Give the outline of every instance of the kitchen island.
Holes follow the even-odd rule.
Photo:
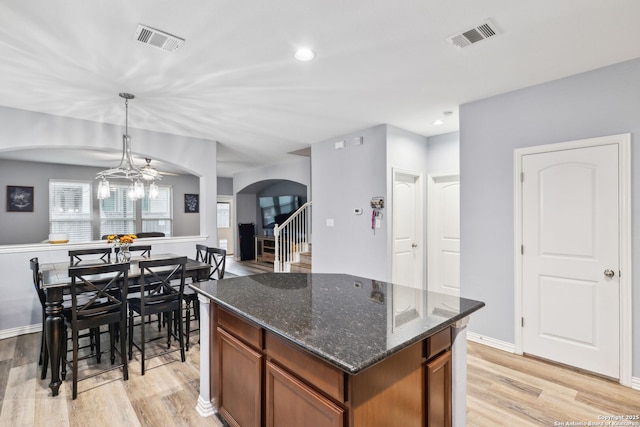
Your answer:
[[[200,337],[201,364],[200,395],[196,409],[204,416],[219,413],[229,425],[250,426],[311,425],[318,426],[385,426],[464,425],[466,392],[466,322],[470,314],[483,307],[484,303],[354,276],[339,274],[268,273],[220,280],[195,283],[190,285],[199,294],[201,322]]]

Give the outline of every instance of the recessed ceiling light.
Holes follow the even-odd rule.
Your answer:
[[[297,60],[302,61],[309,61],[315,58],[315,53],[313,50],[306,48],[302,48],[298,50],[297,50],[294,56]]]

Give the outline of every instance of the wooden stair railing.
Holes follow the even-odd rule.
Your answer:
[[[291,264],[299,261],[299,254],[305,252],[309,251],[311,240],[311,210],[312,202],[310,201],[302,206],[280,225],[276,224],[274,228],[275,246],[274,272],[289,272]]]

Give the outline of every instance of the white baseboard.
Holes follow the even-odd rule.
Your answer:
[[[470,341],[482,344],[504,351],[511,353],[515,353],[515,345],[511,343],[506,342],[492,338],[481,335],[473,332],[467,331],[467,339]]]
[[[42,327],[41,323],[37,324],[19,327],[10,329],[0,330],[0,339],[4,339],[13,337],[25,334],[40,332]]]
[[[640,390],[640,377],[632,377],[631,380],[631,388],[636,390]]]

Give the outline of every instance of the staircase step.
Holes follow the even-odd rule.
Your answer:
[[[304,252],[299,254],[299,259],[301,263],[311,264],[312,256],[311,252]]]
[[[298,263],[292,263],[290,266],[290,272],[293,273],[311,273],[312,268],[311,264],[300,262]]]

